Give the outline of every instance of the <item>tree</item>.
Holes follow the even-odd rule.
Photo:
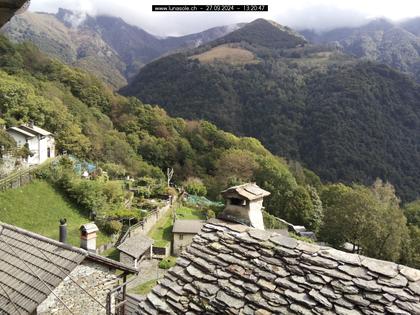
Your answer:
[[[216,165],[216,177],[222,188],[226,188],[226,187],[245,183],[251,181],[253,177],[255,171],[258,166],[255,160],[255,155],[248,151],[241,150],[235,149],[230,150],[222,154]]]
[[[320,238],[335,247],[339,247],[346,242],[351,242],[354,246],[354,250],[375,258],[391,260],[396,262],[400,258],[402,245],[407,231],[405,218],[399,206],[399,201],[395,194],[394,188],[388,183],[383,183],[380,181],[376,181],[372,188],[356,185],[351,187],[340,184],[326,186],[321,193],[321,198],[324,208],[324,221],[320,231]]]
[[[320,233],[321,239],[338,248],[346,242],[352,243],[355,249],[363,245],[363,240],[371,234],[372,224],[374,220],[374,215],[376,211],[375,206],[375,202],[369,190],[361,186],[349,187],[339,184],[327,186],[320,195],[324,205],[324,221]]]
[[[312,187],[307,187],[299,186],[287,197],[282,218],[288,221],[293,224],[298,225],[302,225],[311,230],[315,232],[318,231],[322,221],[322,203],[318,196],[316,192]]]
[[[399,205],[400,201],[396,195],[394,187],[390,183],[377,179],[371,188],[372,191],[377,203],[376,206],[376,220],[371,224],[376,227],[371,231],[375,234],[367,239],[366,240],[366,249],[365,253],[369,256],[396,261],[400,258],[401,252],[401,244],[408,233],[406,224],[408,223]]]
[[[201,196],[205,196],[207,193],[207,189],[205,185],[203,184],[202,180],[198,178],[190,177],[183,183],[183,185],[185,189],[189,194]]]
[[[16,143],[12,137],[6,132],[4,130],[0,130],[0,159],[3,155],[3,154],[7,152],[13,148],[16,147]],[[0,126],[1,128],[1,123]],[[1,163],[1,159],[0,161]]]
[[[409,203],[404,206],[404,212],[406,217],[409,224],[412,224],[420,228],[420,200],[416,200],[410,203]]]

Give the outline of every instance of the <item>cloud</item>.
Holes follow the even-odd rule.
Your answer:
[[[393,1],[371,0],[290,0],[286,1],[270,0],[236,0],[234,4],[268,4],[270,12],[252,13],[248,12],[234,13],[223,12],[219,13],[211,12],[188,13],[182,12],[175,13],[159,12],[151,12],[152,4],[219,4],[224,2],[219,0],[85,0],[32,0],[30,11],[37,11],[56,12],[59,7],[75,10],[89,15],[106,14],[121,17],[129,23],[136,25],[154,34],[163,36],[174,35],[181,35],[201,31],[212,27],[242,22],[248,22],[258,18],[272,19],[281,24],[297,28],[309,28],[317,30],[323,30],[343,26],[355,26],[363,24],[368,20],[377,17],[386,17],[393,20],[411,17],[420,11],[420,1],[405,0]]]

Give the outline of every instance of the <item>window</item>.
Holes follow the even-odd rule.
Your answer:
[[[179,234],[179,240],[183,240],[183,234]]]

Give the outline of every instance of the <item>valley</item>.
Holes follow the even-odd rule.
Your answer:
[[[57,13],[22,12],[3,28],[0,37],[0,185],[0,289],[0,313],[38,314],[150,314],[246,314],[263,315],[286,314],[418,314],[420,298],[420,137],[420,87],[418,75],[420,32],[418,18],[399,23],[378,19],[361,26],[338,28],[325,31],[297,30],[260,17],[248,23],[228,24],[177,37],[158,37],[115,16],[59,9]]]

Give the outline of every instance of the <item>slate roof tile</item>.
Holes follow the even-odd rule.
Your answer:
[[[420,315],[420,271],[408,267],[344,252],[299,241],[268,231],[255,230],[235,224],[233,228],[228,223],[214,219],[203,227],[203,235],[199,236],[181,256],[177,263],[148,297],[139,307],[138,314],[237,314],[245,315],[292,314],[340,314],[345,315],[412,314]],[[163,289],[159,286],[168,287],[168,293]],[[189,277],[182,277],[183,273]]]

